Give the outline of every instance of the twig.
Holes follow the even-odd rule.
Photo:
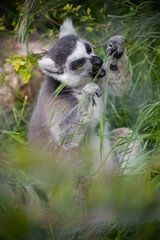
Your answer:
[[[48,53],[49,52],[44,50],[43,52],[39,53],[31,53],[32,58],[33,57],[40,56],[44,56],[48,54]]]
[[[154,35],[144,36],[146,35],[137,35],[136,38],[149,38],[156,39],[160,39],[160,36]],[[102,47],[107,45],[108,41],[105,42],[99,45],[94,46],[93,44],[92,46],[94,49]]]
[[[58,26],[61,26],[61,24],[60,24],[51,18],[49,17],[46,18],[48,19]]]
[[[95,22],[92,20],[88,18],[87,20],[89,20],[87,21],[97,26],[102,28],[106,28],[106,26],[104,26]]]
[[[84,14],[88,17],[86,20],[91,23],[99,27],[106,28],[106,27],[90,19],[89,15],[83,10]],[[82,17],[82,16],[81,15],[81,17]]]
[[[149,38],[156,39],[160,39],[160,36],[154,35],[144,36],[146,35],[138,35],[135,37],[140,38]]]
[[[136,38],[149,38],[156,39],[160,39],[160,36],[152,35],[147,36],[143,35],[137,35]],[[95,49],[102,47],[107,46],[108,42],[109,41],[107,41],[99,45],[94,46],[96,45],[91,44],[92,48]],[[44,56],[48,54],[48,51],[42,51],[44,52],[38,53],[36,54],[32,53],[32,56]]]
[[[108,43],[108,41],[107,41],[99,45],[94,46],[96,45],[92,45],[93,50],[94,49],[102,47],[107,45]]]

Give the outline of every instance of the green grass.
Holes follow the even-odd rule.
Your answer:
[[[98,240],[105,239],[158,240],[160,235],[160,164],[160,56],[159,39],[147,37],[151,35],[160,36],[158,28],[159,20],[159,13],[146,7],[146,2],[140,4],[124,1],[120,4],[114,1],[108,1],[122,7],[103,19],[106,29],[99,29],[92,32],[88,37],[95,45],[117,33],[125,36],[127,40],[126,44],[133,74],[132,79],[133,83],[131,89],[121,97],[107,96],[107,85],[106,89],[106,99],[104,107],[107,116],[107,120],[110,124],[110,129],[121,127],[130,127],[134,134],[124,140],[129,144],[138,133],[139,139],[143,140],[143,154],[137,158],[135,167],[129,175],[118,175],[104,180],[101,176],[94,178],[90,184],[90,189],[84,209],[77,208],[74,203],[73,195],[74,181],[79,173],[74,171],[69,164],[63,165],[58,162],[57,158],[43,152],[37,152],[28,148],[27,133],[29,118],[31,111],[31,106],[26,97],[24,100],[20,99],[16,105],[12,105],[9,110],[1,104],[0,111],[0,205],[0,239],[7,240],[64,239],[82,239],[87,240],[94,239]],[[106,53],[104,47],[96,50],[96,54],[104,58]],[[96,224],[90,224],[93,219],[92,215],[98,209],[100,214],[95,214]],[[102,133],[106,119],[103,115],[101,126]],[[86,159],[91,158],[88,152]],[[133,11],[129,10],[132,4]],[[88,161],[86,165],[89,172]],[[118,145],[122,145],[121,139]],[[58,89],[57,94],[62,90]]]

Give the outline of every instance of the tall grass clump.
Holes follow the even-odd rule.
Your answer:
[[[84,208],[77,208],[73,199],[75,180],[80,173],[68,164],[62,164],[57,157],[43,151],[38,152],[28,147],[27,138],[28,125],[31,112],[33,108],[33,103],[27,96],[23,98],[13,91],[8,93],[15,96],[16,102],[7,107],[2,103],[0,107],[0,239],[9,240],[34,239],[44,239],[48,240],[55,239],[98,239],[143,239],[159,240],[160,236],[160,146],[160,15],[160,4],[156,1],[118,1],[114,0],[95,2],[88,0],[87,2],[59,1],[18,1],[15,8],[7,9],[3,6],[5,13],[11,14],[8,19],[15,19],[16,23],[14,30],[12,24],[8,24],[5,19],[0,26],[17,34],[19,32],[22,39],[26,44],[27,48],[26,54],[34,57],[29,51],[29,38],[32,31],[39,35],[41,41],[48,39],[49,43],[57,38],[59,27],[66,16],[71,16],[75,21],[78,31],[95,46],[100,45],[104,46],[95,49],[95,53],[105,60],[106,54],[106,42],[112,35],[123,35],[126,39],[126,47],[130,62],[130,69],[132,73],[132,88],[121,97],[108,96],[108,84],[106,86],[103,118],[98,129],[101,139],[100,152],[103,142],[104,134],[104,124],[109,123],[110,130],[121,127],[129,127],[134,131],[128,138],[118,138],[117,148],[125,143],[129,145],[135,138],[143,142],[143,153],[136,158],[134,168],[127,174],[123,174],[125,169],[118,174],[105,180],[98,174],[89,183],[90,188]],[[90,178],[90,168],[87,164],[86,178]],[[3,75],[3,81],[3,87],[6,83]],[[90,159],[89,152],[85,158]],[[62,91],[63,86],[57,90]],[[18,12],[18,17],[13,15]]]

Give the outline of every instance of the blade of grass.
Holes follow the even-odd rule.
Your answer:
[[[25,96],[25,97],[22,107],[20,114],[20,116],[18,120],[17,124],[15,128],[15,130],[16,132],[19,128],[23,117],[25,108],[27,103],[28,96]]]

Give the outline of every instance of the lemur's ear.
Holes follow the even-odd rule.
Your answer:
[[[73,26],[72,21],[70,18],[66,18],[66,19],[61,26],[60,31],[59,39],[60,38],[61,38],[68,35],[73,34],[73,35],[77,35]]]
[[[49,58],[44,58],[38,61],[39,65],[43,72],[47,75],[58,74],[62,74],[62,70],[58,67],[52,59],[48,57]]]

